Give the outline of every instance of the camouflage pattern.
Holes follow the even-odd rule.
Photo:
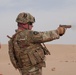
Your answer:
[[[41,68],[46,66],[45,61],[45,54],[44,50],[45,50],[41,44],[42,43],[50,41],[57,39],[59,39],[59,34],[58,36],[57,30],[48,31],[42,32],[33,31],[29,30],[26,30],[22,31],[17,31],[15,35],[13,35],[11,40],[8,42],[10,42],[14,45],[10,45],[9,49],[9,53],[11,60],[11,62],[12,60],[14,64],[14,68],[15,66],[17,70],[18,68],[19,70],[20,71],[22,75],[42,75],[40,71]],[[36,68],[32,71],[31,71],[33,68],[34,67]]]
[[[31,22],[34,23],[35,22],[35,18],[29,13],[23,13],[25,12],[21,13],[17,16],[16,21],[16,22],[23,23]]]
[[[42,75],[42,68],[36,68],[38,67],[34,68],[36,67],[32,68],[33,69],[29,70],[30,71],[26,73],[25,70],[26,69],[20,69],[21,74],[24,75]]]
[[[9,47],[8,45],[9,49],[9,54],[11,62],[16,69],[18,68],[16,62],[17,64],[15,57],[13,44],[12,40],[11,39],[8,43]]]

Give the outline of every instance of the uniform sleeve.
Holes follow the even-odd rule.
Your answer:
[[[8,41],[8,45],[9,49],[8,53],[9,53],[10,60],[14,67],[17,69],[17,62],[14,56],[13,47],[12,41],[10,41],[12,40]]]
[[[32,37],[33,42],[38,42],[36,43],[40,42],[38,43],[48,42],[53,40],[58,39],[60,38],[59,33],[58,35],[57,30],[53,30],[51,31],[40,32],[34,31],[33,30]]]

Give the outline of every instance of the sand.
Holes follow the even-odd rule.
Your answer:
[[[47,47],[51,53],[51,55],[47,55],[46,58],[46,68],[43,68],[43,75],[76,75],[76,45],[53,45],[49,44],[48,46],[47,44]],[[20,75],[19,71],[14,68],[10,61],[8,51],[8,46],[5,44],[3,44],[0,50],[0,75]]]

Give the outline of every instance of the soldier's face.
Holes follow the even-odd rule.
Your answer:
[[[23,24],[23,26],[26,30],[27,29],[31,30],[33,26],[32,24]]]
[[[33,26],[34,25],[29,25],[29,29],[31,30]]]
[[[25,23],[27,24],[22,23],[18,23],[19,26],[25,29],[27,29],[31,30],[33,26],[33,23]]]

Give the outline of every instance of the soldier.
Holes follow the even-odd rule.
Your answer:
[[[34,21],[35,23],[35,18],[29,13],[21,12],[23,13],[20,13],[17,17],[16,21],[18,26],[18,29],[17,29],[15,34],[11,37],[10,38],[9,43],[8,41],[9,45],[9,53],[10,59],[14,67],[20,71],[21,75],[42,75],[42,67],[46,67],[45,60],[45,55],[47,55],[51,53],[49,52],[44,44],[44,42],[48,42],[54,40],[59,39],[61,35],[62,36],[65,32],[66,28],[64,27],[60,27],[60,26],[55,30],[46,31],[42,32],[34,31],[32,29]]]

